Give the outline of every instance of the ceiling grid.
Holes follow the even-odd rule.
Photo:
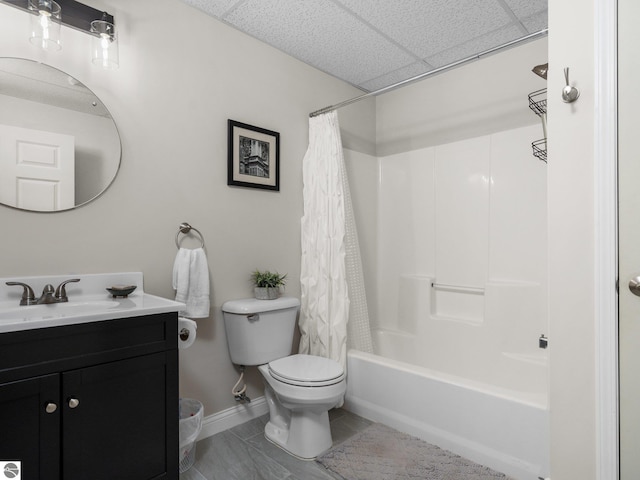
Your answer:
[[[180,0],[249,35],[325,72],[343,80],[367,92],[373,91],[471,56],[547,28],[547,0]]]

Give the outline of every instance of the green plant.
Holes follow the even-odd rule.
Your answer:
[[[255,286],[258,287],[276,288],[282,286],[284,287],[286,283],[285,279],[287,274],[282,275],[276,272],[274,273],[267,271],[262,272],[256,269],[251,275],[251,279]]]

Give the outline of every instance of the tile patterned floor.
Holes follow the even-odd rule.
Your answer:
[[[180,476],[180,480],[335,480],[340,478],[313,461],[300,461],[264,439],[264,426],[269,418],[267,414],[251,421],[202,440],[196,444],[196,460],[193,466]],[[331,429],[334,447],[370,425],[370,421],[342,409],[330,410]]]

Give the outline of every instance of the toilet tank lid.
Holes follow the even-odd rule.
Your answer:
[[[284,296],[271,300],[261,300],[253,298],[242,299],[226,301],[222,306],[222,311],[227,313],[242,314],[251,314],[271,311],[292,308],[298,308],[300,304],[299,300],[294,297],[288,297]]]

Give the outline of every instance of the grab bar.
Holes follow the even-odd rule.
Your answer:
[[[465,286],[447,284],[443,284],[432,282],[431,286],[435,289],[454,291],[464,293],[485,294],[485,288]]]
[[[179,237],[181,233],[186,235],[192,231],[192,230],[196,232],[200,238],[201,242],[201,248],[204,248],[205,244],[203,235],[200,231],[186,222],[180,224],[177,234],[176,232],[175,242],[178,249],[180,249]]]

